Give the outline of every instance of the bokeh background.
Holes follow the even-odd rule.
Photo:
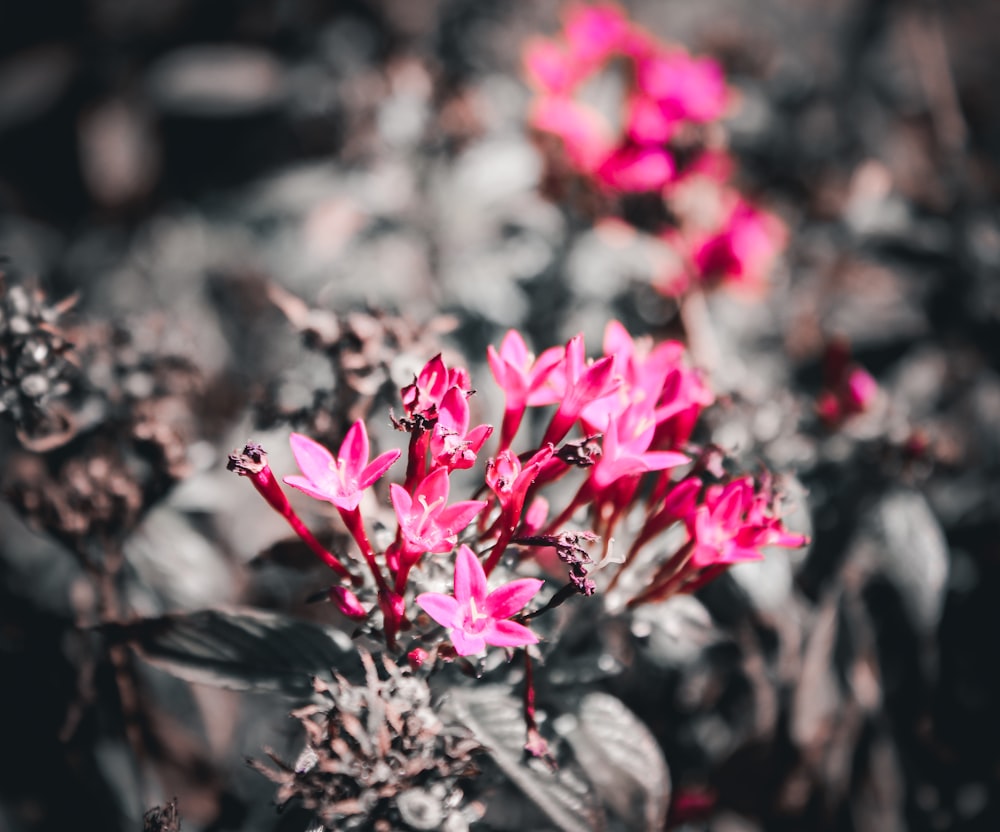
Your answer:
[[[654,33],[720,59],[741,102],[727,124],[743,188],[781,215],[790,230],[788,250],[763,298],[713,297],[709,305],[720,353],[713,381],[729,402],[714,427],[716,440],[760,454],[804,483],[803,510],[815,544],[801,557],[777,553],[764,569],[735,571],[688,605],[651,618],[633,668],[609,683],[652,728],[672,768],[678,824],[690,829],[974,830],[1000,828],[1000,546],[1000,67],[1000,5],[988,0],[941,2],[854,0],[634,0],[623,5]],[[201,375],[199,404],[189,413],[188,476],[151,509],[125,544],[124,598],[141,615],[251,602],[265,608],[297,608],[311,583],[253,559],[285,535],[278,518],[263,517],[249,489],[223,470],[227,451],[253,434],[279,449],[288,416],[307,412],[333,380],[329,362],[299,336],[292,295],[328,315],[379,306],[414,322],[389,375],[404,383],[427,345],[443,343],[485,380],[483,348],[517,326],[541,348],[582,332],[596,345],[608,317],[619,317],[637,332],[676,333],[677,307],[650,288],[656,263],[642,235],[615,236],[575,225],[537,191],[543,163],[524,125],[530,97],[519,63],[525,38],[558,29],[557,2],[196,0],[33,0],[0,11],[0,258],[9,282],[31,280],[55,300],[79,292],[74,316],[120,322],[143,349],[184,357]],[[0,785],[0,830],[138,829],[144,810],[177,794],[187,830],[294,829],[302,818],[274,815],[270,786],[242,763],[267,743],[293,755],[298,737],[284,698],[189,685],[147,666],[142,682],[160,704],[143,712],[156,778],[139,774],[106,696],[114,696],[113,670],[89,667],[86,640],[76,628],[87,580],[62,546],[0,503],[0,746],[7,761]],[[839,432],[822,431],[809,408],[820,388],[822,351],[833,336],[843,338],[883,391],[878,411]],[[19,442],[6,426],[0,434],[0,458],[12,459]],[[501,401],[487,380],[480,384],[484,412]],[[387,418],[372,430],[391,440]]]

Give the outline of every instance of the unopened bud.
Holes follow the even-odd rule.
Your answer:
[[[356,620],[363,620],[368,616],[368,612],[354,593],[350,590],[341,586],[335,586],[330,588],[328,595],[331,602],[335,604],[340,612],[349,618]]]

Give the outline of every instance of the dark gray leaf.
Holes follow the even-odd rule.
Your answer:
[[[311,676],[328,674],[333,667],[343,672],[359,667],[357,653],[349,638],[341,632],[279,614],[246,608],[231,608],[169,615],[125,625],[105,628],[104,632],[113,642],[130,644],[147,662],[185,680],[237,690],[277,691],[296,696],[307,694],[311,689]]]
[[[583,697],[573,724],[562,718],[556,721],[558,731],[561,722],[566,736],[580,763],[602,799],[625,823],[627,829],[657,831],[664,827],[671,792],[669,771],[659,745],[646,726],[617,698],[601,692],[595,692]]]
[[[606,819],[588,783],[581,777],[578,766],[564,765],[554,773],[536,760],[524,761],[524,748],[526,732],[521,703],[503,686],[481,686],[473,689],[460,689],[452,692],[448,707],[459,721],[465,725],[484,746],[499,768],[520,791],[537,806],[560,832],[600,832],[606,828]]]
[[[943,607],[948,571],[948,548],[941,528],[924,497],[918,492],[899,487],[884,495],[868,513],[861,532],[860,544],[868,546],[874,569],[888,580],[898,592],[914,629],[924,635],[931,633],[937,625]]]

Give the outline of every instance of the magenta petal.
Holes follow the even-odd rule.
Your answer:
[[[369,451],[369,442],[365,425],[362,420],[358,420],[349,429],[340,448],[339,457],[346,473],[356,478],[368,463]]]
[[[456,628],[451,631],[450,636],[457,654],[461,656],[466,656],[476,654],[482,652],[486,649],[487,641],[482,635],[471,635],[460,629]]]
[[[359,478],[358,485],[359,489],[363,489],[367,488],[384,475],[391,465],[398,459],[401,454],[400,449],[392,449],[382,454],[365,467]]]
[[[314,482],[308,478],[296,475],[283,477],[283,481],[288,485],[316,499],[323,500],[330,500],[333,495],[329,492],[319,490]]]
[[[476,453],[480,450],[482,446],[492,433],[494,429],[493,425],[486,424],[482,424],[473,429],[466,435],[466,439],[469,443],[470,450]]]
[[[456,616],[459,609],[459,603],[454,597],[440,593],[426,592],[417,596],[415,601],[435,622],[444,627],[451,628],[455,625]]]
[[[448,470],[439,467],[422,480],[413,492],[413,501],[419,503],[422,496],[425,506],[433,506],[437,503],[444,505],[447,501],[449,490]]]
[[[686,464],[692,461],[688,456],[680,452],[664,451],[651,451],[643,454],[642,458],[645,464],[646,470],[653,471],[661,470]]]
[[[488,501],[462,501],[441,510],[435,519],[437,526],[450,534],[456,534],[463,530],[480,511],[488,505]]]
[[[448,389],[442,398],[438,411],[438,425],[452,430],[463,436],[467,431],[470,417],[468,401],[464,391],[454,386]]]
[[[707,545],[698,545],[693,548],[691,559],[691,564],[696,568],[703,568],[715,564],[724,563],[726,560],[722,553],[715,547]]]
[[[487,585],[485,573],[482,565],[474,553],[467,545],[463,544],[459,547],[456,558],[454,577],[454,583],[455,597],[459,604],[465,605],[470,599],[474,599],[481,605],[486,596]]]
[[[497,619],[506,619],[522,609],[537,593],[544,582],[538,579],[526,578],[515,580],[492,591],[485,600],[485,611],[491,617]]]
[[[389,485],[390,491],[390,500],[395,510],[401,525],[408,520],[412,509],[412,499],[407,491],[401,486],[395,483]]]
[[[302,434],[292,433],[289,440],[291,448],[297,464],[304,475],[315,483],[323,483],[330,479],[332,471],[331,465],[334,461],[334,457],[330,451],[314,440]]]
[[[490,645],[505,647],[515,647],[538,643],[539,639],[532,631],[523,625],[506,620],[492,621],[487,624],[483,632],[484,640]]]

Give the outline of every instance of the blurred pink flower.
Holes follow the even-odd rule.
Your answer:
[[[487,593],[487,580],[482,564],[469,547],[463,544],[457,551],[454,575],[454,596],[428,592],[417,596],[416,603],[437,623],[449,630],[449,634],[457,655],[466,656],[483,652],[488,645],[514,647],[538,643],[538,637],[525,626],[507,619],[523,608],[538,592],[543,581],[529,578],[515,580]]]
[[[692,258],[700,279],[707,282],[722,282],[741,285],[755,290],[765,284],[768,274],[785,243],[787,234],[784,224],[774,216],[737,197],[732,208],[719,231],[703,239],[693,247]]]

